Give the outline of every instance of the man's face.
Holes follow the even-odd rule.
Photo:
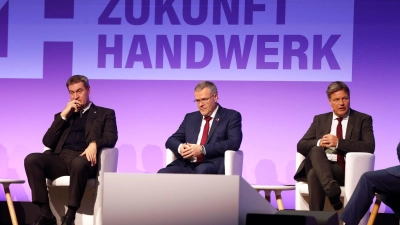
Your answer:
[[[86,107],[90,101],[89,98],[90,91],[90,87],[87,88],[87,90],[84,86],[83,82],[79,82],[77,83],[71,84],[68,86],[68,90],[70,95],[70,99],[73,100],[77,100],[79,103],[78,109],[82,109]]]
[[[350,108],[350,97],[344,90],[340,90],[336,92],[335,92],[330,96],[329,101],[330,104],[334,113],[339,117],[344,117],[348,112]]]
[[[212,94],[210,89],[206,87],[207,88],[204,88],[200,91],[195,91],[194,93],[195,97],[195,101],[199,110],[201,114],[205,117],[211,116],[211,115],[215,109],[216,109],[217,105],[218,94],[216,93]]]

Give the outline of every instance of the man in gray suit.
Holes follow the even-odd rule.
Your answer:
[[[340,185],[344,185],[345,171],[345,156],[347,152],[365,152],[374,153],[375,145],[372,122],[372,117],[368,115],[354,110],[350,108],[350,91],[346,84],[339,81],[331,83],[328,87],[326,93],[333,112],[322,114],[315,116],[311,125],[301,140],[297,143],[297,151],[306,157],[300,165],[294,177],[298,181],[307,181],[309,190],[309,209],[315,211],[322,211],[324,205],[326,195],[335,210],[340,210],[343,206],[340,197],[341,192]]]
[[[386,169],[366,172],[361,177],[348,203],[339,218],[347,224],[345,225],[357,225],[369,209],[375,196],[375,193],[378,193],[382,201],[393,210],[396,216],[400,219],[400,166],[395,166]],[[397,147],[397,154],[400,162],[400,142]]]

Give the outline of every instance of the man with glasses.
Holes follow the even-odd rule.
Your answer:
[[[345,171],[345,154],[348,152],[364,152],[373,153],[375,148],[372,120],[371,116],[354,110],[350,108],[350,91],[347,85],[340,81],[335,81],[330,84],[326,92],[331,107],[333,112],[322,114],[315,116],[311,125],[301,140],[297,143],[297,151],[306,157],[299,167],[294,177],[296,181],[305,181],[308,183],[309,195],[309,208],[313,211],[322,211],[324,205],[326,195],[335,210],[340,210],[343,206],[340,197],[341,192],[340,185],[344,185]]]
[[[195,102],[197,105],[198,111],[186,114],[185,118],[178,129],[166,142],[166,147],[173,152],[177,159],[165,167],[159,170],[158,173],[179,173],[212,174],[225,174],[224,161],[224,154],[226,150],[238,150],[242,141],[241,118],[241,114],[234,110],[224,108],[217,103],[218,99],[218,93],[216,85],[209,81],[202,81],[194,89]]]

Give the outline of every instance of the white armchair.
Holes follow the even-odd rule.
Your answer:
[[[231,150],[227,150],[226,152],[225,150],[224,161],[225,171],[225,175],[237,175],[241,176],[242,174],[243,160],[243,152],[240,150],[235,151]],[[167,165],[174,161],[176,158],[173,152],[169,149],[167,149],[166,154],[166,165]]]
[[[351,152],[346,154],[345,182],[345,186],[341,186],[341,199],[345,207],[348,201],[353,193],[356,186],[362,174],[368,171],[372,171],[374,168],[374,161],[375,157],[374,154],[367,153],[361,152]],[[295,199],[295,210],[309,210],[308,195],[308,184],[305,182],[296,182]],[[296,155],[296,169],[299,167],[300,163],[304,160],[304,156],[297,152]],[[333,209],[330,205],[327,198],[324,210],[328,210],[333,211]],[[367,224],[367,214],[363,218],[359,224],[363,225]]]
[[[98,174],[97,178],[88,179],[86,190],[82,199],[81,206],[78,210],[75,221],[75,225],[102,225],[103,203],[104,172],[117,172],[118,154],[118,148],[104,148],[99,150],[97,164],[98,162]],[[60,223],[60,218],[65,215],[68,204],[68,196],[69,176],[63,176],[53,180],[47,179],[47,183],[49,194],[50,206],[54,215],[55,215],[58,223]]]

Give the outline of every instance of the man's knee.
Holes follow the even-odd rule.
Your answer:
[[[176,166],[168,166],[166,167],[161,169],[156,173],[189,173],[189,171],[187,171],[184,167]]]
[[[370,171],[363,173],[360,178],[359,181],[359,183],[365,183],[371,181],[373,177],[374,178],[376,175],[375,176],[374,171]]]
[[[37,160],[39,156],[42,153],[31,153],[25,157],[24,162],[25,167],[28,166],[32,165],[37,162]]]
[[[201,164],[195,168],[195,172],[198,174],[216,174],[218,173],[217,169],[215,165],[211,163],[205,163]]]
[[[322,150],[324,149],[318,146],[313,146],[315,147],[312,147],[308,155],[312,158],[312,157],[317,155],[324,154],[324,155],[326,154],[324,150]]]
[[[167,171],[169,170],[167,168],[163,168],[161,169],[156,173],[171,173]]]
[[[86,157],[78,156],[73,159],[71,163],[71,168],[76,171],[84,171],[89,170],[90,166],[91,166],[89,161],[88,161]]]

